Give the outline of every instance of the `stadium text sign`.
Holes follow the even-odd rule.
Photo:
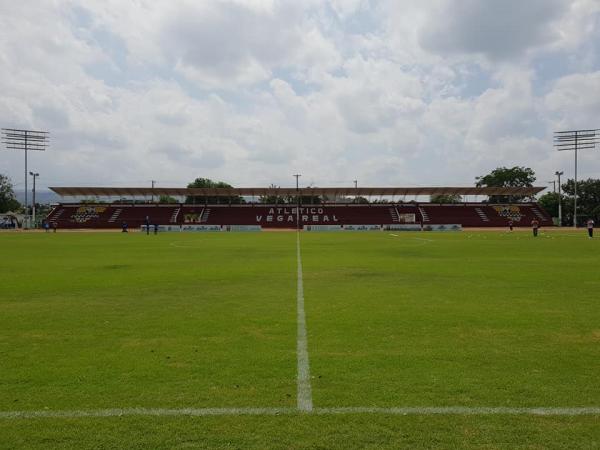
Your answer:
[[[321,207],[302,207],[298,208],[294,207],[289,208],[285,207],[273,207],[268,210],[266,214],[256,215],[256,223],[295,223],[297,214],[299,216],[299,220],[304,223],[309,222],[309,223],[332,224],[338,223],[339,221],[335,214],[327,213],[325,209]]]

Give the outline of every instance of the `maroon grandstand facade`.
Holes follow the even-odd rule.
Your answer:
[[[481,203],[439,204],[412,201],[408,202],[391,200],[387,203],[374,203],[362,204],[331,202],[323,202],[319,204],[265,204],[259,203],[231,204],[166,204],[125,202],[92,204],[74,203],[61,203],[52,210],[46,220],[60,228],[120,228],[125,221],[129,227],[140,227],[148,220],[152,224],[184,227],[190,225],[223,226],[259,226],[263,228],[300,228],[317,225],[376,225],[380,226],[417,224],[426,227],[430,225],[460,225],[464,227],[506,227],[511,220],[516,227],[529,225],[536,218],[542,226],[552,226],[552,219],[545,210],[535,203],[490,204]],[[51,188],[60,195],[188,195],[195,195],[204,198],[268,195],[284,196],[297,193],[300,197],[319,196],[336,198],[341,195],[392,195],[430,195],[434,193],[459,193],[463,195],[533,195],[544,188],[419,188],[303,189],[299,191],[288,189],[184,189],[167,188],[160,190],[151,190],[143,188]]]

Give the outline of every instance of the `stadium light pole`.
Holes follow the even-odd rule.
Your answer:
[[[554,146],[560,151],[574,151],[575,160],[574,173],[574,202],[573,223],[573,227],[577,228],[577,188],[578,150],[585,149],[595,148],[595,144],[600,142],[600,129],[590,129],[586,130],[578,130],[560,131],[554,133]]]
[[[555,174],[558,178],[558,214],[559,222],[558,226],[561,227],[562,225],[562,215],[561,194],[561,175],[563,175],[564,171],[556,171]]]
[[[30,171],[28,175],[31,175],[33,179],[32,198],[32,220],[33,226],[35,229],[36,217],[36,203],[35,199],[36,189],[36,178],[39,177],[39,173],[35,173]]]
[[[357,188],[357,180],[352,181],[354,182],[354,186],[356,190]]]
[[[301,174],[296,174],[292,175],[296,178],[296,186],[297,200],[296,217],[297,229],[299,232],[300,227],[299,218],[300,200],[299,191],[299,177],[301,177]]]
[[[24,151],[25,159],[25,168],[24,172],[25,186],[25,214],[27,218],[29,216],[28,211],[28,150],[34,150],[43,151],[47,148],[49,139],[49,133],[45,131],[40,131],[6,128],[2,128],[2,142],[6,144],[6,149],[22,150]]]

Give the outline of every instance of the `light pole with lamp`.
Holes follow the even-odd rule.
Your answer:
[[[556,171],[555,174],[558,178],[558,222],[559,220],[558,227],[562,226],[562,215],[561,194],[561,176],[565,172],[561,171]]]
[[[49,133],[44,131],[38,131],[7,128],[1,128],[2,142],[6,144],[6,149],[23,150],[25,158],[24,180],[25,184],[25,218],[23,228],[27,227],[26,223],[29,221],[28,206],[28,150],[44,151],[49,144]]]
[[[578,159],[578,150],[585,149],[593,149],[597,143],[600,143],[600,129],[589,129],[587,130],[575,130],[555,132],[554,135],[554,146],[560,151],[574,151],[575,160],[574,169],[574,200],[573,223],[573,227],[577,228],[577,209]]]
[[[32,227],[36,229],[36,201],[35,197],[36,193],[36,178],[39,177],[39,173],[35,173],[30,171],[29,173],[33,178],[32,199]]]

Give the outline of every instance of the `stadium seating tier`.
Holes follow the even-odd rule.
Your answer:
[[[60,204],[53,209],[46,220],[60,228],[74,229],[81,228],[120,228],[125,221],[130,228],[139,228],[148,220],[151,224],[170,225],[260,225],[264,228],[296,228],[296,209],[294,205],[189,205],[181,204],[167,205],[129,204]],[[534,218],[538,220],[542,226],[552,226],[552,219],[545,210],[535,203],[504,205],[494,205],[482,203],[444,204],[420,203],[372,204],[359,205],[347,204],[302,205],[297,213],[301,225],[383,225],[407,223],[440,224],[460,224],[464,227],[506,227],[511,219],[515,227],[529,226]]]

